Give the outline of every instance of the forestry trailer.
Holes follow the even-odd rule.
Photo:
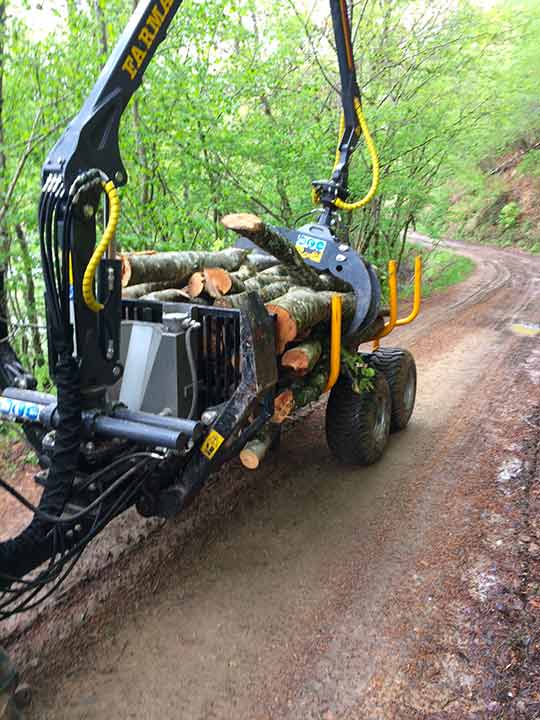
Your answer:
[[[4,310],[0,322],[0,417],[21,425],[43,468],[36,477],[44,489],[37,507],[1,478],[0,486],[33,512],[33,520],[21,534],[0,544],[0,621],[37,605],[63,582],[89,543],[117,516],[134,505],[142,516],[172,517],[186,508],[222,464],[241,454],[245,466],[256,467],[270,447],[275,446],[281,422],[294,410],[330,391],[326,424],[329,447],[340,461],[366,465],[380,458],[391,430],[404,429],[414,408],[417,373],[412,355],[404,350],[379,348],[379,341],[397,325],[413,321],[420,304],[420,264],[416,268],[414,308],[408,317],[397,320],[396,264],[389,264],[389,310],[382,310],[380,284],[374,268],[336,235],[338,213],[363,207],[376,193],[379,171],[376,150],[363,116],[353,57],[347,0],[330,0],[341,82],[343,111],[334,168],[330,180],[312,183],[318,218],[299,229],[270,228],[254,215],[228,215],[223,224],[240,236],[236,247],[216,253],[198,252],[116,255],[115,234],[120,212],[119,188],[127,183],[127,173],[119,154],[118,135],[121,116],[180,5],[182,0],[142,0],[82,108],[48,156],[43,168],[38,216],[47,323],[50,373],[57,395],[40,392],[32,375],[23,369],[9,343]],[[350,155],[363,135],[373,165],[373,183],[365,198],[355,203],[346,200]],[[9,659],[0,653],[0,694],[17,685]],[[97,242],[100,200],[105,208],[102,238]],[[372,341],[372,352],[359,354],[358,344]]]

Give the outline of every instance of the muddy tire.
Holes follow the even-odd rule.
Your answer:
[[[392,405],[390,431],[396,432],[406,428],[413,411],[416,397],[417,375],[415,362],[411,353],[406,350],[395,348],[380,348],[367,358],[369,365],[384,375],[387,381],[390,391]]]
[[[358,394],[353,391],[350,379],[342,376],[331,391],[326,410],[326,434],[328,446],[336,458],[343,463],[357,465],[369,465],[380,459],[386,446],[390,430],[391,414],[391,399],[388,384],[383,374],[377,372],[372,381],[372,389]]]

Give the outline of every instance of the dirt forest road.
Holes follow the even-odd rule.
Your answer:
[[[372,720],[427,718],[540,718],[540,480],[537,454],[540,429],[540,261],[519,251],[450,244],[478,262],[471,279],[428,300],[418,322],[393,334],[390,342],[412,349],[419,368],[418,402],[409,429],[393,437],[383,460],[368,470],[338,466],[327,451],[324,436],[324,405],[317,406],[288,427],[279,455],[251,474],[233,467],[221,484],[209,489],[188,515],[132,541],[128,550],[12,642],[11,648],[27,661],[32,643],[41,650],[26,666],[36,692],[31,718],[85,720],[100,718],[219,720],[237,719]]]

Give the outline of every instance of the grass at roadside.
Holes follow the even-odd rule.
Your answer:
[[[424,297],[428,297],[434,292],[441,290],[461,282],[468,278],[475,269],[475,263],[471,259],[453,252],[447,249],[437,248],[428,248],[413,244],[407,244],[399,272],[400,292],[401,297],[410,297],[413,293],[414,258],[418,255],[422,255],[423,263],[423,274],[422,293]]]

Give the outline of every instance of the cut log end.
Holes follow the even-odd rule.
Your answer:
[[[253,470],[258,468],[266,455],[271,446],[272,436],[269,430],[247,443],[246,445],[240,453],[240,460],[247,469]]]
[[[277,305],[270,303],[265,306],[268,312],[276,316],[276,352],[279,356],[284,352],[286,345],[297,337],[297,326],[296,322],[289,312]]]
[[[232,287],[232,280],[229,273],[225,270],[221,268],[207,268],[203,270],[204,282],[204,286],[206,291],[212,298],[217,299],[228,293]]]
[[[291,370],[300,375],[304,375],[311,371],[320,358],[322,350],[321,342],[316,341],[303,343],[286,351],[283,355],[281,362],[282,366]]]
[[[261,219],[257,215],[246,213],[236,213],[224,216],[221,221],[224,227],[235,232],[248,235],[259,232],[263,229],[264,225]]]
[[[187,286],[189,295],[193,298],[199,297],[202,293],[204,289],[205,285],[204,276],[202,272],[197,272],[192,274],[190,278]]]
[[[274,413],[272,421],[277,424],[282,424],[286,418],[290,416],[294,409],[295,405],[294,394],[290,389],[286,389],[275,398],[274,403]]]

